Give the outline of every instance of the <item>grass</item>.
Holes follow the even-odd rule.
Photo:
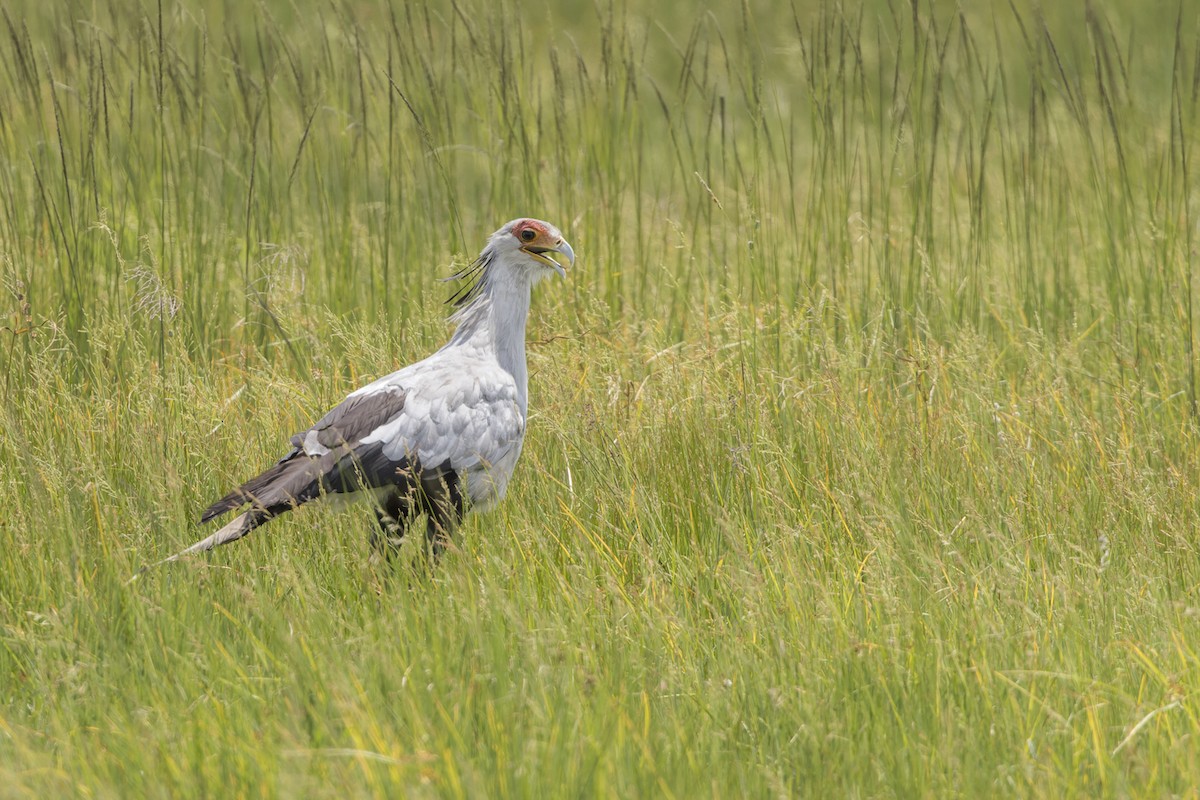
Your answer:
[[[1200,472],[1195,333],[1200,18],[1188,4],[1013,4],[751,3],[696,15],[679,4],[327,4],[157,4],[104,0],[70,10],[19,0],[0,17],[0,314],[0,794],[7,796],[1193,796],[1200,792],[1200,560],[1196,540]],[[470,518],[434,577],[404,567],[390,580],[367,563],[369,511],[304,510],[229,548],[127,581],[138,568],[199,537],[193,521],[206,502],[279,455],[287,437],[363,381],[426,354],[446,337],[439,281],[506,219],[528,213],[560,224],[581,258],[568,280],[538,287],[530,327],[531,431],[508,498],[494,514]]]

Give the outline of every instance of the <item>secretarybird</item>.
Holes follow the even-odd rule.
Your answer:
[[[494,232],[476,260],[454,277],[470,281],[449,301],[457,308],[450,318],[457,326],[449,342],[431,356],[359,388],[306,431],[291,437],[292,449],[272,467],[238,487],[203,511],[201,523],[248,505],[220,530],[165,560],[237,541],[276,516],[324,496],[355,496],[373,501],[381,531],[371,536],[373,546],[391,560],[409,524],[421,514],[427,515],[426,539],[435,557],[443,550],[454,527],[468,509],[485,510],[502,498],[522,448],[527,414],[527,376],[525,334],[532,285],[555,271],[565,278],[565,266],[574,264],[574,251],[555,226],[536,219],[516,219]]]

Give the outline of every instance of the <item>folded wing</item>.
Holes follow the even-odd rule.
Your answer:
[[[523,434],[524,420],[518,407],[516,386],[508,372],[486,364],[463,364],[436,356],[355,391],[308,430],[291,437],[292,450],[269,469],[238,487],[209,507],[200,518],[203,523],[249,503],[252,525],[240,535],[274,516],[325,494],[348,494],[385,487],[405,488],[445,472],[486,473],[508,463]],[[496,476],[501,484],[507,481],[507,475]]]

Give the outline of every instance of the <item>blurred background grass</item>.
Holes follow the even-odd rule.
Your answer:
[[[13,795],[646,795],[1193,794],[1197,789],[1197,389],[1194,329],[1200,17],[1187,3],[748,3],[701,11],[678,4],[147,4],[110,0],[68,8],[17,0],[0,14],[0,270],[4,284],[0,440],[0,775]],[[385,579],[365,566],[367,514],[301,513],[243,544],[126,586],[132,571],[196,537],[195,512],[230,483],[275,458],[285,437],[362,381],[426,354],[445,338],[439,283],[502,222],[526,214],[558,223],[581,256],[568,281],[539,288],[531,325],[531,436],[509,498],[498,513],[469,522],[435,579]]]

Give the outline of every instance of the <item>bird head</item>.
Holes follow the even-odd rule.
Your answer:
[[[537,280],[553,271],[564,277],[567,268],[573,266],[575,258],[572,248],[555,226],[540,220],[528,218],[520,218],[511,221],[503,226],[490,237],[488,249],[492,250],[493,255],[501,256],[512,263],[531,270],[530,277]]]

